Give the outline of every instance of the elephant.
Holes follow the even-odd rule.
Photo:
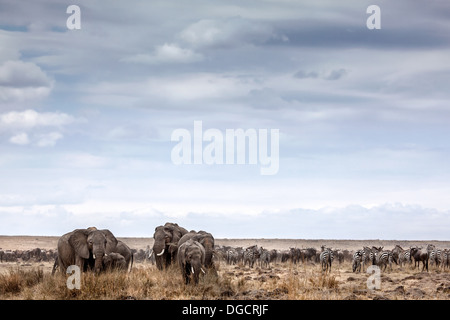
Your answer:
[[[134,258],[134,256],[131,249],[123,242],[120,240],[118,240],[116,247],[116,248],[114,251],[114,252],[119,254],[124,257],[126,266],[126,268],[124,269],[128,270],[129,269],[131,273],[131,271],[132,267]],[[130,265],[131,262],[131,267]]]
[[[103,270],[111,271],[112,270],[127,270],[128,268],[126,260],[124,256],[118,253],[114,252],[111,253],[104,256],[103,257]]]
[[[171,263],[176,261],[177,249],[177,244],[179,240],[182,236],[189,232],[184,228],[177,225],[179,224],[167,222],[164,226],[160,226],[156,227],[153,237],[154,238],[153,251],[155,255],[155,261],[158,269],[161,270],[168,267]]]
[[[55,261],[52,273],[53,275],[57,267],[59,267],[61,272],[65,272],[70,265],[77,265],[81,271],[85,271],[93,269],[96,272],[101,272],[103,265],[103,256],[115,251],[118,241],[115,237],[112,232],[106,229],[100,230],[94,227],[91,227],[86,229],[75,229],[74,231],[64,234],[58,241],[58,255]]]
[[[189,239],[178,247],[177,257],[179,266],[181,270],[182,275],[186,285],[190,283],[191,277],[192,276],[194,284],[198,284],[199,280],[199,276],[201,272],[205,273],[203,267],[205,263],[205,250],[203,246],[198,242],[192,239]]]
[[[191,231],[181,237],[181,238],[178,242],[178,247],[185,242],[191,239],[200,243],[204,247],[205,251],[205,264],[204,264],[206,268],[215,270],[213,260],[214,249],[215,245],[214,242],[214,238],[211,233],[202,230],[197,232],[191,229]]]

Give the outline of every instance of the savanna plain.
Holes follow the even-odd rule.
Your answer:
[[[335,258],[330,272],[323,272],[320,264],[314,260],[296,261],[289,259],[275,259],[268,265],[262,265],[257,261],[252,268],[240,262],[230,265],[218,249],[215,258],[216,273],[208,272],[202,277],[197,285],[189,284],[185,286],[179,268],[176,264],[163,271],[157,270],[156,265],[145,259],[140,259],[138,254],[144,252],[148,246],[153,247],[153,238],[119,238],[136,252],[134,261],[131,271],[110,271],[99,274],[82,273],[80,289],[69,289],[66,282],[69,275],[58,272],[51,274],[54,260],[31,258],[0,262],[0,299],[15,300],[110,300],[125,299],[150,300],[335,300],[450,300],[450,269],[430,264],[428,272],[414,267],[414,263],[401,265],[395,264],[381,272],[379,289],[368,289],[368,280],[373,275],[362,269],[360,273],[352,271],[351,254],[364,246],[382,246],[386,249],[393,249],[397,244],[406,249],[412,246],[426,247],[430,242],[438,248],[450,248],[450,241],[346,240],[258,239],[215,239],[216,248],[231,247],[247,247],[255,244],[268,250],[287,251],[291,248],[315,248],[319,253],[321,245],[347,253],[343,260]],[[38,248],[43,251],[56,250],[58,237],[38,236],[0,236],[0,248],[3,252],[28,251]]]

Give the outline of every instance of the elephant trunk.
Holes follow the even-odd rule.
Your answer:
[[[166,257],[165,257],[167,254],[165,247],[165,242],[163,241],[155,241],[152,250],[155,254],[155,261],[158,269],[161,270],[166,266]]]
[[[103,260],[104,256],[108,256],[102,251],[97,251],[93,253],[94,263],[94,270],[97,274],[98,273],[103,270]]]
[[[205,255],[205,266],[209,268],[210,267],[212,267],[213,261],[212,263],[213,254],[213,250],[206,250]]]
[[[195,262],[191,264],[191,270],[193,281],[196,285],[199,281],[199,278],[201,273],[205,273],[200,262]]]

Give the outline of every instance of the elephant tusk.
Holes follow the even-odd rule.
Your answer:
[[[194,274],[194,268],[192,266],[191,269],[192,274]]]
[[[96,259],[96,255],[94,254],[93,253],[93,258]]]
[[[200,268],[203,273],[206,274],[206,272],[202,269],[204,268]]]
[[[165,250],[165,248],[161,251],[162,252],[156,255],[159,256],[163,255],[163,254]]]
[[[109,255],[105,253],[105,255],[103,256],[107,257]]]

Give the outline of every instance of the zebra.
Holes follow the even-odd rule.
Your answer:
[[[448,249],[444,249],[442,252],[442,267],[444,271],[445,269],[445,267],[450,267],[450,250]]]
[[[402,267],[403,262],[409,262],[411,265],[412,261],[410,253],[410,250],[404,250],[400,245],[396,245],[392,251],[394,258],[396,258],[399,265]]]
[[[247,262],[248,261],[250,269],[251,268],[253,268],[255,262],[260,255],[257,245],[253,245],[245,249],[244,254],[244,267],[246,266]]]
[[[442,250],[440,249],[436,249],[434,245],[433,246],[432,244],[433,248],[429,253],[429,259],[431,264],[435,264],[438,269],[442,263],[443,259],[442,254]]]
[[[267,249],[263,249],[263,247],[261,247],[259,251],[260,256],[259,259],[261,269],[263,266],[263,264],[269,268],[270,268],[270,253]]]
[[[333,259],[334,259],[333,255],[333,251],[329,248],[326,248],[325,250],[325,246],[322,246],[322,251],[319,256],[322,267],[322,271],[328,271],[328,267],[330,272],[331,272],[331,268]]]
[[[363,251],[362,262],[362,267],[364,271],[365,264],[368,263],[369,265],[373,265],[374,263],[374,252],[368,247],[364,246],[362,250]]]
[[[361,271],[361,267],[364,251],[362,250],[358,250],[353,254],[352,261],[352,266],[353,272],[356,272],[356,270],[359,274]]]
[[[392,252],[389,250],[382,250],[382,246],[380,249],[376,254],[376,265],[379,266],[379,267],[384,265],[384,267],[383,271],[385,271],[387,267],[388,263],[391,271],[392,271],[392,261],[396,262],[397,263]]]
[[[239,255],[236,249],[232,248],[230,248],[226,253],[227,263],[228,265],[235,264],[238,262]]]

